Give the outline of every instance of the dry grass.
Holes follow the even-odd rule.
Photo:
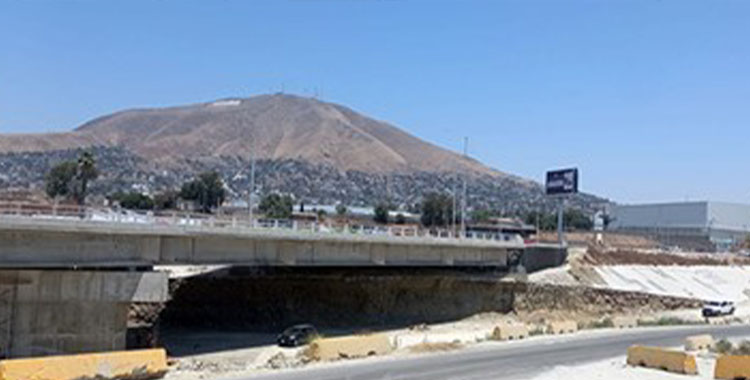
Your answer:
[[[456,342],[439,342],[435,343],[422,343],[414,346],[408,347],[410,352],[418,353],[439,352],[443,352],[456,350],[462,348],[463,344]]]

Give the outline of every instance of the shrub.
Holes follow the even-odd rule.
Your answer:
[[[736,348],[733,353],[736,355],[750,355],[750,340],[743,340]]]
[[[714,344],[713,352],[714,351],[720,354],[726,354],[732,351],[733,347],[732,343],[725,339],[723,339]]]
[[[605,318],[600,320],[591,322],[586,327],[586,328],[593,329],[606,328],[610,328],[614,327],[614,324],[611,318]]]

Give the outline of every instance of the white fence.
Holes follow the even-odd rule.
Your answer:
[[[380,226],[357,224],[347,224],[301,220],[255,218],[250,221],[249,216],[240,217],[229,215],[210,215],[173,211],[141,212],[108,208],[100,208],[67,206],[44,206],[24,204],[0,204],[0,218],[25,218],[79,222],[96,222],[103,223],[172,226],[190,228],[223,228],[237,230],[287,230],[303,232],[327,234],[378,235],[384,236],[445,239],[465,239],[524,244],[520,236],[511,234],[467,233],[465,237],[445,229],[429,229],[412,226],[400,226],[396,225]]]

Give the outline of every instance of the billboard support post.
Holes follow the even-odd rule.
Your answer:
[[[565,204],[570,195],[578,193],[578,170],[575,168],[550,171],[547,171],[545,188],[547,196],[551,196],[558,199],[557,222],[558,243],[562,246],[566,245],[564,234],[564,214]]]

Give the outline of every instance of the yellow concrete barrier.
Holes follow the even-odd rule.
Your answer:
[[[570,320],[563,321],[554,321],[549,323],[547,327],[547,333],[552,334],[556,334],[573,333],[577,331],[578,327],[577,322]]]
[[[691,351],[706,350],[712,347],[714,343],[714,341],[711,335],[705,334],[707,335],[702,335],[690,336],[686,338],[685,343],[685,351]]]
[[[524,339],[529,336],[529,331],[527,326],[523,324],[502,324],[495,327],[492,334],[492,338],[495,340],[505,340]]]
[[[371,335],[362,335],[333,338],[325,338],[316,340],[311,343],[309,349],[309,354],[312,359],[319,360],[333,360],[343,358],[352,358],[386,354],[391,352],[393,348],[390,343],[390,339],[385,334],[373,334]]]
[[[614,329],[615,328],[633,328],[637,327],[637,319],[633,317],[624,316],[621,316],[617,317],[613,317],[612,320]]]
[[[147,350],[124,351],[60,356],[52,356],[37,358],[4,360],[0,362],[0,380],[63,380],[86,379],[141,379],[157,378],[163,376],[167,371],[166,352],[162,349],[151,349]]]
[[[750,356],[746,355],[725,355],[717,357],[714,376],[717,379],[724,379],[728,380],[739,379],[750,379]]]
[[[697,369],[695,357],[684,352],[668,350],[656,347],[636,346],[631,346],[627,352],[627,362],[629,365],[660,369],[674,373],[687,374],[697,374]]]

